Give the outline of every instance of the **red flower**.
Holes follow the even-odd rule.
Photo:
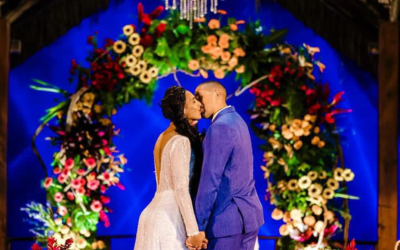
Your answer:
[[[101,193],[105,193],[106,191],[106,187],[103,185],[100,186]]]
[[[340,91],[342,92],[337,93],[334,97],[332,102],[331,102],[330,106],[334,106],[339,103],[342,99],[342,95],[343,96],[345,92],[344,91]]]
[[[83,178],[82,179],[81,177],[80,182],[83,187],[86,183],[86,180]]]
[[[33,246],[32,244],[31,250],[42,250],[42,248],[36,243],[35,242]]]
[[[147,34],[146,36],[145,34],[145,36],[141,38],[140,44],[144,47],[146,48],[151,46],[153,42],[153,40],[151,36]]]
[[[74,201],[75,197],[73,193],[71,192],[67,192],[67,198],[72,201],[73,199]]]
[[[82,186],[81,183],[80,179],[74,179],[71,183],[71,187],[74,189],[78,189]]]
[[[112,154],[109,148],[110,147],[104,147],[103,149],[106,154],[111,156]]]
[[[93,158],[89,158],[85,160],[85,165],[89,168],[94,168],[96,165],[96,160]]]
[[[73,59],[72,58],[71,63],[72,68],[77,69],[78,69],[78,64],[77,64],[75,59]]]
[[[150,13],[149,17],[152,19],[154,19],[158,17],[164,10],[164,7],[162,6],[158,6],[154,11]]]
[[[97,180],[90,180],[92,181],[88,182],[87,187],[91,190],[97,190],[99,186],[100,182]]]
[[[109,227],[110,225],[110,223],[108,217],[104,211],[102,211],[104,210],[100,211],[99,216],[100,220],[104,222],[105,222],[105,227]]]
[[[313,105],[309,108],[309,113],[311,114],[315,114],[321,109],[321,105],[318,103],[317,103]]]
[[[62,184],[65,183],[66,179],[67,181],[67,176],[63,175],[59,175],[57,179],[58,179],[58,182]]]
[[[44,188],[46,188],[46,189],[50,187],[53,182],[53,179],[49,177],[48,176],[45,180],[44,184]]]
[[[337,109],[335,110],[334,110],[330,112],[325,115],[325,120],[326,122],[331,124],[335,122],[335,119],[333,117],[334,115],[344,113],[349,113],[353,111],[350,109]]]
[[[61,169],[59,167],[55,167],[53,170],[53,173],[56,174],[60,174],[61,173]]]
[[[84,187],[80,187],[77,191],[78,194],[83,195],[84,195],[86,191]]]
[[[139,2],[138,7],[138,14],[139,20],[141,20],[144,13],[144,8],[141,2]]]
[[[93,45],[94,45],[94,36],[92,35],[87,38],[87,43]]]
[[[278,98],[278,99],[273,100],[270,102],[271,106],[276,107],[280,105],[281,105],[282,100],[280,99],[282,98]]]
[[[125,187],[119,182],[115,185],[118,185],[116,186],[122,190],[125,190]]]
[[[108,38],[106,38],[105,41],[105,45],[106,47],[110,47],[114,45],[114,41],[112,39]]]
[[[72,158],[68,158],[65,162],[64,167],[67,169],[72,169],[72,168],[74,165],[74,160]]]
[[[92,211],[96,212],[100,212],[101,211],[103,207],[101,202],[96,200],[94,200],[91,205],[90,207]]]
[[[110,202],[110,198],[106,196],[101,196],[100,198],[102,203],[104,204],[108,204]]]
[[[354,238],[348,246],[346,246],[346,250],[358,250],[355,248],[356,244]]]
[[[79,169],[77,172],[77,174],[81,176],[85,174],[87,172],[83,169]]]

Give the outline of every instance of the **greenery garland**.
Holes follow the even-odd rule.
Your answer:
[[[123,32],[117,41],[106,39],[103,46],[98,45],[97,34],[88,37],[88,41],[93,47],[87,58],[90,66],[82,66],[72,59],[71,80],[77,87],[75,93],[69,93],[53,85],[37,80],[33,89],[61,93],[65,100],[49,110],[42,120],[45,125],[54,117],[58,121],[48,126],[55,134],[48,140],[61,149],[53,155],[52,174],[42,182],[47,192],[48,207],[32,202],[22,209],[27,212],[34,226],[33,232],[43,241],[52,233],[58,241],[72,238],[77,249],[102,249],[106,247],[103,242],[96,239],[97,224],[101,221],[107,227],[110,223],[106,214],[112,211],[109,206],[110,198],[106,194],[108,189],[114,186],[124,189],[119,178],[127,161],[123,154],[119,154],[112,139],[120,133],[111,119],[123,105],[134,99],[144,99],[150,102],[158,79],[173,74],[178,84],[177,72],[205,78],[212,72],[217,79],[222,79],[228,74],[235,72],[239,83],[235,96],[248,89],[255,95],[255,101],[251,108],[252,130],[267,143],[260,148],[265,151],[263,168],[268,183],[267,198],[275,207],[271,217],[285,222],[280,228],[282,249],[299,249],[312,246],[330,246],[328,239],[341,227],[337,215],[349,219],[348,206],[343,209],[334,198],[356,198],[346,194],[345,182],[354,179],[354,172],[343,167],[339,138],[335,128],[334,115],[351,111],[334,108],[342,98],[342,91],[329,103],[329,86],[317,83],[313,74],[314,68],[319,68],[322,73],[325,66],[313,57],[320,49],[304,45],[297,50],[288,44],[280,43],[287,30],[273,31],[268,35],[264,35],[259,21],[251,23],[227,17],[227,25],[221,26],[221,21],[225,21],[226,11],[219,10],[220,19],[198,19],[194,28],[190,29],[186,21],[180,19],[178,12],[172,12],[164,20],[158,17],[163,11],[162,5],[149,14],[144,13],[143,4],[138,4],[138,25],[129,24],[123,27]]]

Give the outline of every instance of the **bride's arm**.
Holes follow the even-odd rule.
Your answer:
[[[188,138],[182,137],[175,141],[171,151],[171,161],[172,173],[175,195],[179,208],[183,218],[186,229],[187,236],[193,236],[199,234],[199,231],[192,203],[189,192],[189,168],[191,152],[190,142]]]

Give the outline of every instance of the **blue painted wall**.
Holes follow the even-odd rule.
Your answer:
[[[30,200],[45,201],[45,192],[40,187],[40,180],[45,176],[30,146],[31,137],[39,125],[39,119],[44,113],[45,109],[54,105],[53,99],[58,98],[56,94],[36,92],[28,88],[32,78],[41,79],[71,91],[75,88],[68,83],[70,61],[75,58],[79,62],[83,62],[89,48],[86,44],[86,37],[98,30],[100,40],[106,37],[115,38],[120,34],[123,26],[128,23],[136,23],[136,8],[138,1],[127,0],[119,5],[112,4],[108,10],[85,20],[49,46],[41,50],[20,66],[12,70],[10,74],[8,161],[8,218],[9,222],[8,233],[10,237],[29,236],[28,226],[22,220],[25,215],[19,209]],[[346,163],[346,167],[352,168],[356,174],[355,180],[348,185],[349,193],[360,197],[360,201],[350,201],[350,208],[353,215],[350,230],[350,238],[366,241],[377,241],[377,84],[371,76],[344,58],[317,35],[297,20],[287,11],[275,3],[264,3],[257,14],[252,1],[248,4],[238,0],[227,0],[220,3],[220,8],[228,11],[229,15],[241,19],[261,19],[267,33],[270,28],[278,29],[285,28],[290,29],[286,41],[297,46],[305,43],[321,48],[321,53],[316,56],[328,66],[321,78],[321,82],[329,82],[333,93],[343,90],[346,92],[342,107],[354,109],[353,113],[336,117],[341,132]],[[114,119],[115,124],[121,128],[121,136],[114,141],[121,152],[125,153],[128,159],[128,169],[121,179],[122,183],[126,186],[126,190],[111,189],[112,206],[114,213],[110,215],[111,225],[107,230],[101,226],[99,231],[101,235],[135,234],[140,211],[150,202],[155,191],[152,150],[157,137],[169,124],[162,116],[157,104],[167,88],[175,84],[172,76],[159,81],[159,87],[154,97],[154,105],[149,106],[140,101],[135,101],[124,107]],[[264,196],[266,185],[259,167],[262,162],[262,152],[257,148],[261,141],[253,135],[256,183],[260,198]],[[263,202],[266,222],[260,231],[260,235],[277,236],[280,223],[271,219],[270,214],[273,209],[267,202]],[[46,164],[50,164],[54,150],[44,138],[51,133],[45,130],[36,142]],[[250,93],[246,93],[229,101],[248,122],[246,111],[252,100]],[[202,79],[179,75],[180,82],[192,92]],[[119,240],[114,243],[120,249],[133,249],[133,240]],[[237,85],[234,81],[234,75],[223,80],[229,91],[233,92]],[[159,0],[145,1],[146,12],[164,2]],[[262,242],[262,249],[271,249],[265,245],[273,246],[268,242]],[[206,127],[208,122],[202,122],[200,127]]]

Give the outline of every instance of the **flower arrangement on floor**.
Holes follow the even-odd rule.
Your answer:
[[[269,185],[267,198],[277,207],[272,214],[274,219],[283,219],[285,223],[279,230],[283,236],[281,243],[299,248],[317,243],[328,245],[326,240],[340,228],[337,213],[348,219],[348,211],[340,209],[333,198],[352,198],[345,194],[345,181],[352,181],[355,173],[342,167],[336,168],[341,155],[339,139],[335,129],[334,115],[350,111],[335,108],[343,93],[336,94],[332,102],[328,103],[329,90],[328,85],[318,85],[312,72],[316,65],[322,72],[325,66],[313,58],[318,49],[307,46],[302,47],[297,51],[287,44],[279,44],[287,30],[271,31],[269,35],[263,34],[260,22],[249,23],[231,18],[225,18],[226,12],[219,10],[220,18],[207,21],[203,18],[195,20],[195,27],[191,30],[186,20],[181,20],[177,12],[172,12],[167,18],[159,18],[164,9],[161,5],[148,15],[140,2],[138,8],[138,23],[124,26],[121,34],[116,41],[107,38],[101,47],[95,34],[88,37],[88,43],[93,46],[87,58],[88,64],[79,64],[73,59],[71,65],[71,82],[76,83],[76,92],[70,93],[44,81],[36,80],[37,85],[31,87],[37,90],[62,93],[64,101],[49,109],[35,137],[46,124],[55,133],[48,140],[60,150],[53,155],[52,174],[42,182],[47,192],[47,206],[33,202],[22,209],[28,213],[34,227],[33,231],[42,241],[52,233],[57,241],[65,241],[72,237],[78,249],[106,249],[105,243],[96,239],[97,225],[101,220],[107,228],[110,224],[107,214],[113,210],[109,207],[110,199],[106,194],[108,189],[114,186],[124,189],[119,179],[127,160],[123,154],[119,154],[112,139],[120,133],[111,119],[123,105],[134,99],[144,99],[150,102],[158,79],[172,74],[179,85],[177,72],[184,73],[196,77],[208,78],[210,72],[219,80],[231,73],[236,73],[239,84],[236,96],[249,89],[255,95],[255,104],[251,111],[253,131],[267,142],[263,147],[266,164],[262,167]],[[52,118],[58,119],[56,123],[48,124]],[[226,20],[226,25],[220,24]]]
[[[74,247],[74,243],[72,238],[71,238],[67,240],[66,241],[64,245],[58,245],[56,239],[52,237],[49,237],[47,240],[47,250],[67,250],[76,248]],[[31,250],[42,250],[42,247],[36,243],[34,243],[31,248]]]

